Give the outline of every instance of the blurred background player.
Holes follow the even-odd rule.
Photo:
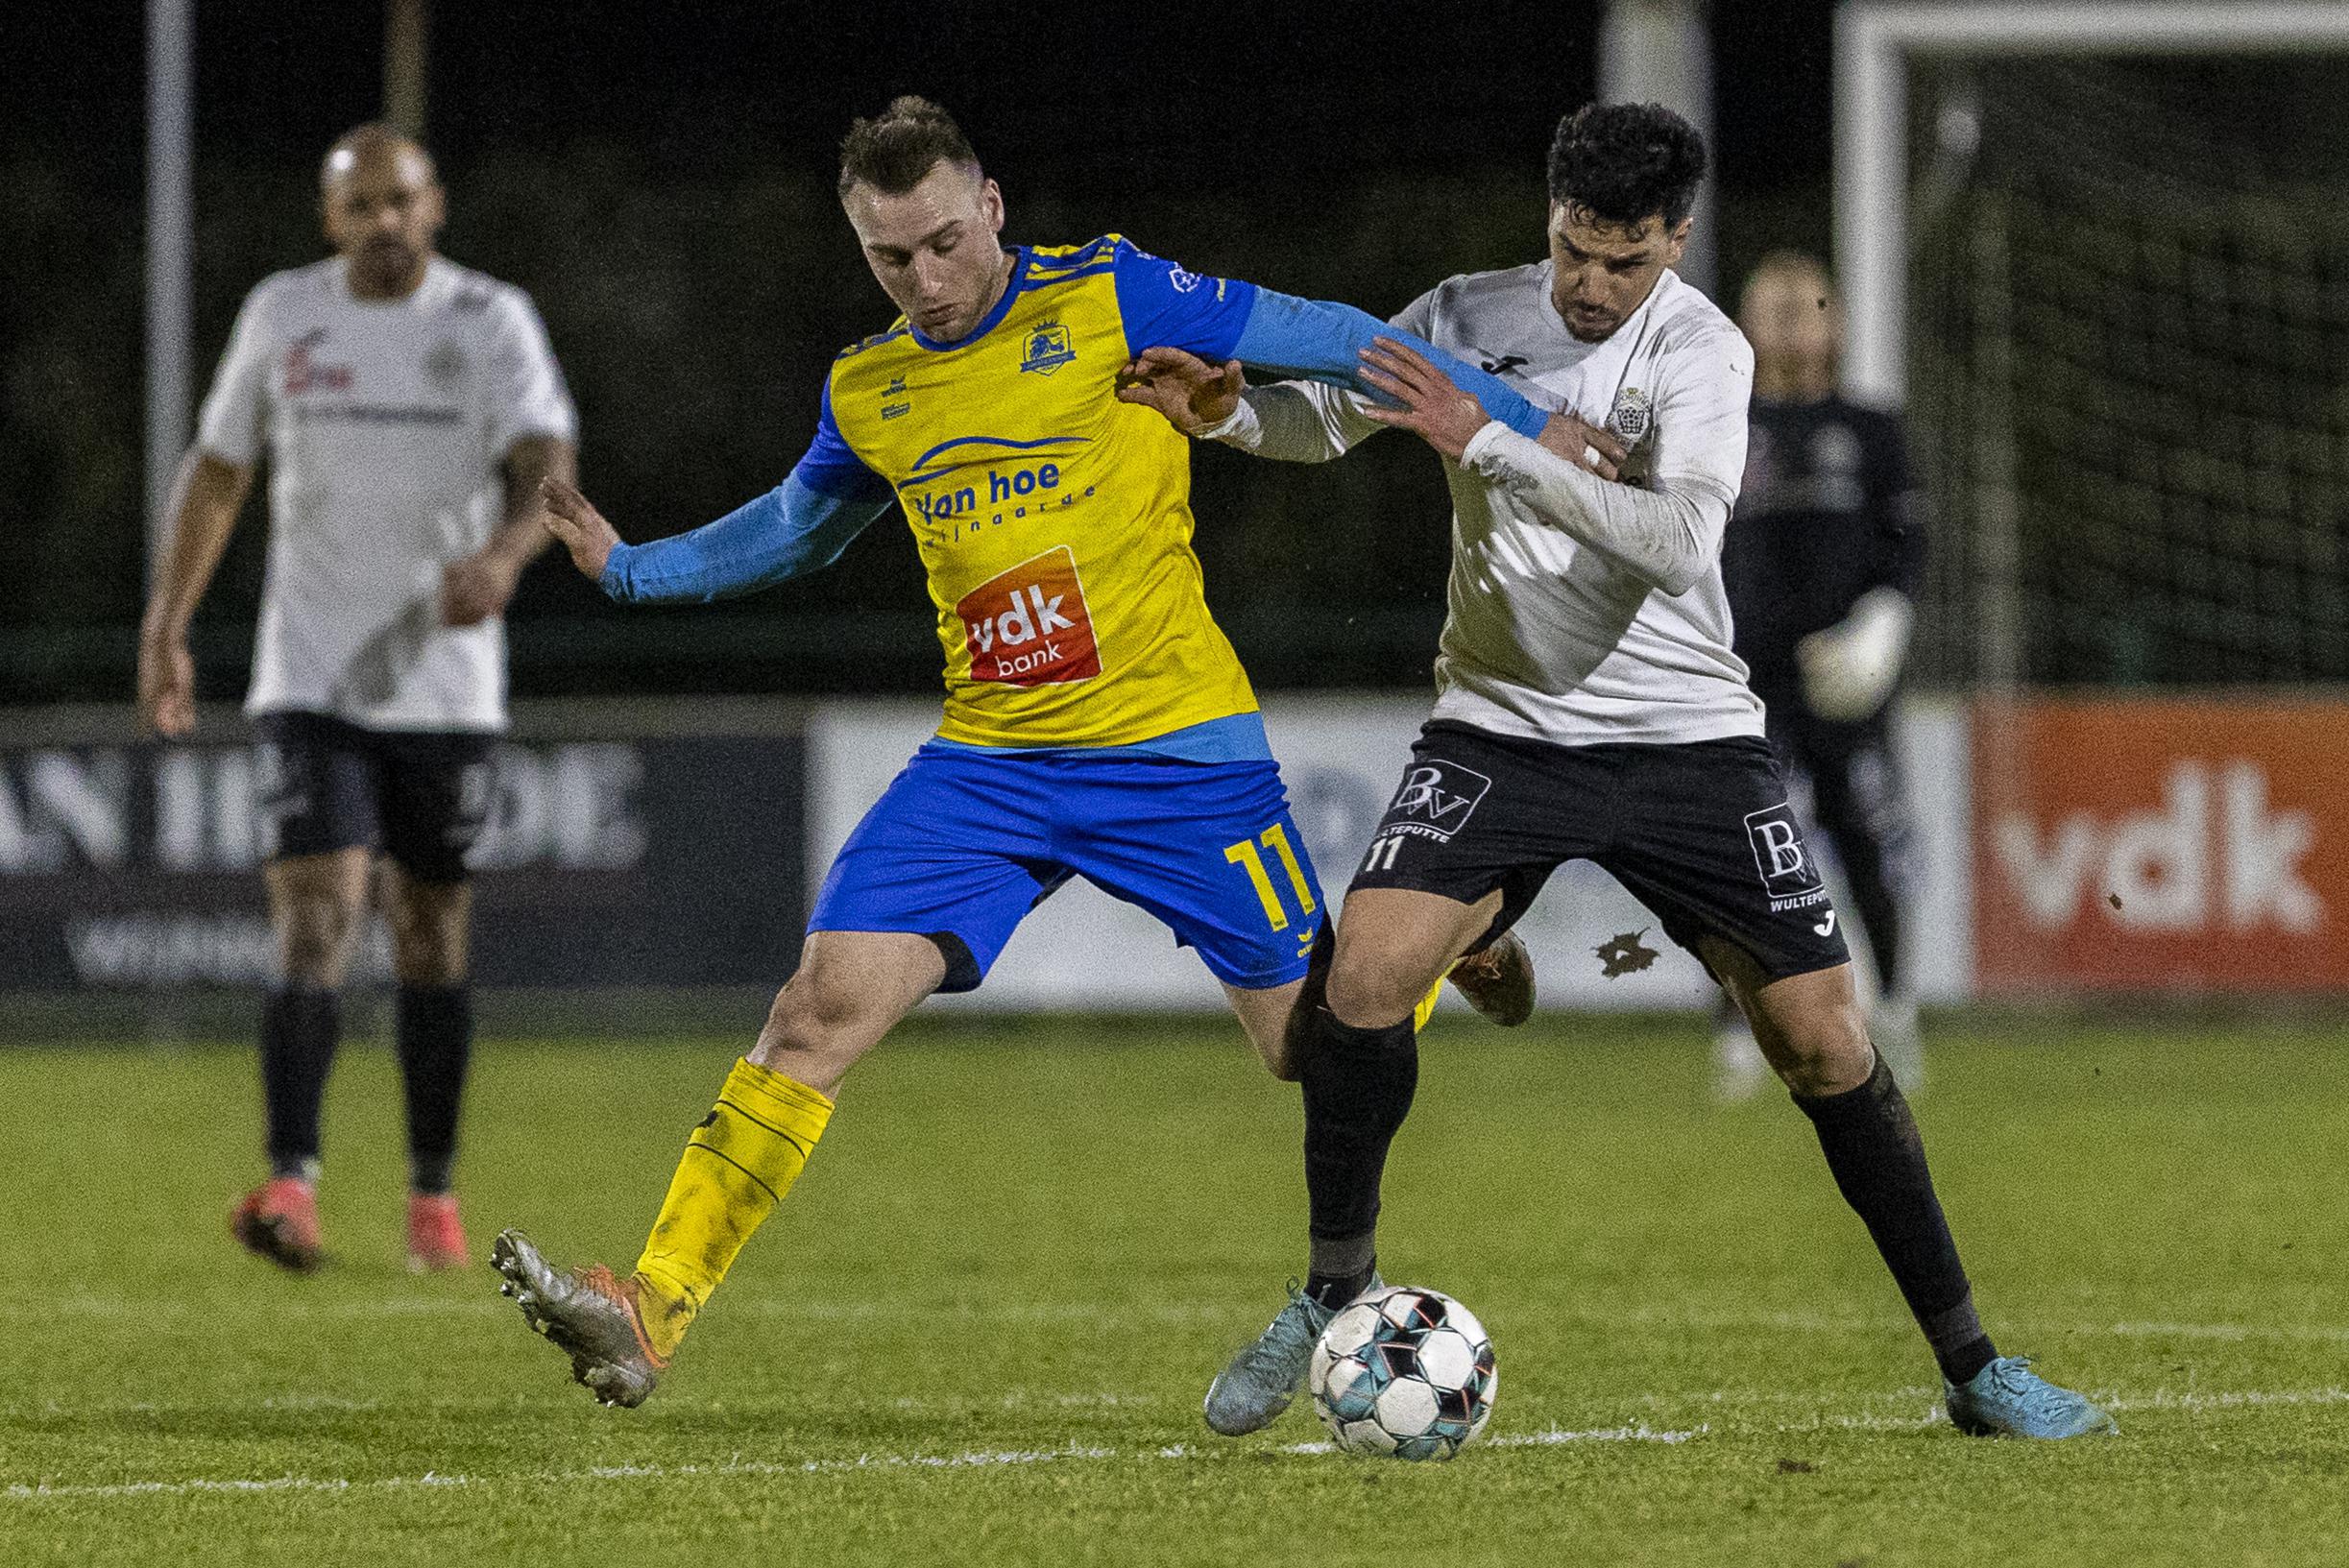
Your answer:
[[[1854,404],[1836,393],[1843,313],[1822,263],[1797,253],[1766,256],[1747,280],[1738,321],[1755,352],[1755,390],[1743,487],[1724,543],[1722,567],[1733,617],[1734,646],[1766,708],[1767,736],[1782,760],[1808,781],[1812,823],[1831,843],[1872,959],[1876,988],[1870,1033],[1896,1076],[1912,1094],[1923,1086],[1924,1061],[1904,944],[1904,908],[1914,836],[1891,720],[1925,556],[1917,493],[1896,415]],[[1716,1090],[1725,1098],[1748,1098],[1770,1076],[1751,1030],[1733,1009],[1723,1009],[1715,1037]]]
[[[1152,912],[1204,960],[1268,1067],[1288,1078],[1286,1026],[1314,946],[1322,904],[1245,669],[1207,609],[1189,502],[1189,444],[1160,420],[1115,398],[1121,368],[1145,346],[1165,342],[1360,384],[1357,354],[1381,329],[1364,313],[1189,272],[1112,235],[1072,248],[1004,247],[1004,196],[951,116],[925,99],[903,96],[843,139],[838,196],[875,279],[903,314],[892,327],[840,352],[825,381],[814,441],[780,488],[688,534],[630,547],[571,486],[548,485],[549,521],[581,570],[622,602],[705,602],[822,568],[894,501],[915,534],[946,664],[944,720],[850,834],[824,879],[797,968],[685,1151],[636,1268],[622,1279],[602,1264],[556,1270],[519,1230],[500,1234],[492,1257],[528,1320],[571,1357],[573,1376],[606,1403],[634,1407],[649,1395],[706,1300],[807,1165],[850,1069],[932,993],[975,990],[1028,912],[1075,876]],[[1495,378],[1441,355],[1446,367],[1514,427],[1540,430],[1545,417]]]
[[[376,125],[338,139],[321,168],[323,217],[333,258],[266,277],[246,300],[172,494],[169,537],[141,628],[137,698],[143,724],[167,737],[190,735],[196,718],[187,626],[217,566],[265,446],[271,463],[271,536],[247,711],[257,734],[265,877],[280,973],[264,1004],[260,1049],[270,1177],[235,1209],[231,1229],[245,1246],[295,1271],[315,1267],[323,1254],[316,1201],[322,1100],[339,1035],[339,990],[367,909],[374,856],[381,852],[412,1168],[407,1230],[411,1267],[448,1268],[467,1258],[450,1175],[473,1025],[467,979],[471,894],[465,858],[490,805],[490,747],[506,723],[502,614],[522,569],[546,542],[536,515],[540,480],[573,472],[574,410],[527,295],[435,254],[445,204],[430,157],[414,142]]]

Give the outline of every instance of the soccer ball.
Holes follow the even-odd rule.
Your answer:
[[[1480,1321],[1455,1299],[1432,1290],[1391,1286],[1359,1298],[1336,1315],[1314,1346],[1308,1379],[1315,1408],[1344,1451],[1417,1460],[1448,1459],[1482,1432],[1490,1414],[1497,1378],[1493,1347]]]

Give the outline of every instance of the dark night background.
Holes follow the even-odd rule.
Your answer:
[[[1009,240],[1067,244],[1114,229],[1190,265],[1390,312],[1449,273],[1521,263],[1541,253],[1542,157],[1557,119],[1595,91],[1598,6],[1567,3],[1370,7],[455,5],[433,14],[427,134],[452,199],[444,251],[532,292],[581,404],[586,488],[633,539],[690,527],[775,484],[804,446],[832,351],[891,319],[831,197],[835,142],[851,117],[915,89],[953,109],[1007,193]],[[47,8],[10,27],[0,241],[0,524],[14,567],[0,593],[0,686],[11,699],[127,700],[141,587],[143,8],[119,4]],[[1343,464],[1301,471],[1208,449],[1198,459],[1195,501],[1212,601],[1265,686],[1423,682],[1441,613],[1447,517],[1438,467],[1417,444],[1386,440]],[[529,573],[513,616],[517,691],[934,689],[937,658],[910,541],[885,518],[822,577],[713,610],[620,613],[552,558]],[[380,111],[382,12],[373,5],[197,5],[197,396],[245,291],[268,272],[316,258],[315,162],[336,133]],[[1719,252],[1725,279],[1771,245],[1828,245],[1830,0],[1716,7]],[[265,530],[256,497],[197,624],[204,695],[240,693]]]

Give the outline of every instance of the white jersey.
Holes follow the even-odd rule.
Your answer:
[[[481,548],[503,515],[502,459],[520,438],[575,439],[575,414],[534,307],[523,291],[435,256],[416,292],[397,302],[353,299],[340,257],[269,277],[249,295],[199,421],[198,446],[238,467],[254,465],[266,443],[270,463],[271,537],[247,712],[309,711],[385,730],[496,731],[506,724],[503,626],[496,618],[464,629],[441,625],[438,588],[443,566]]]
[[[1673,501],[1700,556],[1685,591],[1673,593],[1540,519],[1530,500],[1539,487],[1526,464],[1547,458],[1502,424],[1489,424],[1446,471],[1454,507],[1453,550],[1435,715],[1490,732],[1560,743],[1682,742],[1763,734],[1763,710],[1735,653],[1718,549],[1743,476],[1754,355],[1732,321],[1667,269],[1643,303],[1602,344],[1574,338],[1551,302],[1551,262],[1448,279],[1394,317],[1396,325],[1502,377],[1538,406],[1610,426],[1632,449],[1622,479]],[[1252,418],[1227,434],[1266,456],[1312,460],[1334,455],[1383,426],[1364,417],[1357,396],[1308,382],[1249,391]]]

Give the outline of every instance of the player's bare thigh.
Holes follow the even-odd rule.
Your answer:
[[[916,933],[821,930],[809,933],[796,972],[779,993],[749,1059],[829,1097],[835,1097],[848,1069],[946,979],[946,961],[935,942]]]
[[[1766,1061],[1794,1093],[1812,1098],[1843,1092],[1865,1082],[1874,1068],[1875,1054],[1858,1003],[1853,971],[1849,962],[1771,981],[1752,955],[1723,937],[1707,936],[1702,942],[1703,956],[1747,1019]]]
[[[365,905],[372,855],[361,846],[312,855],[280,856],[264,865],[264,878],[284,981],[324,989],[337,988],[342,982]]]
[[[1336,947],[1327,982],[1326,1004],[1341,1023],[1356,1028],[1384,1028],[1410,1018],[1415,1008],[1492,921],[1502,905],[1502,892],[1495,888],[1471,905],[1425,891],[1390,887],[1358,887],[1347,893],[1336,928]]]

